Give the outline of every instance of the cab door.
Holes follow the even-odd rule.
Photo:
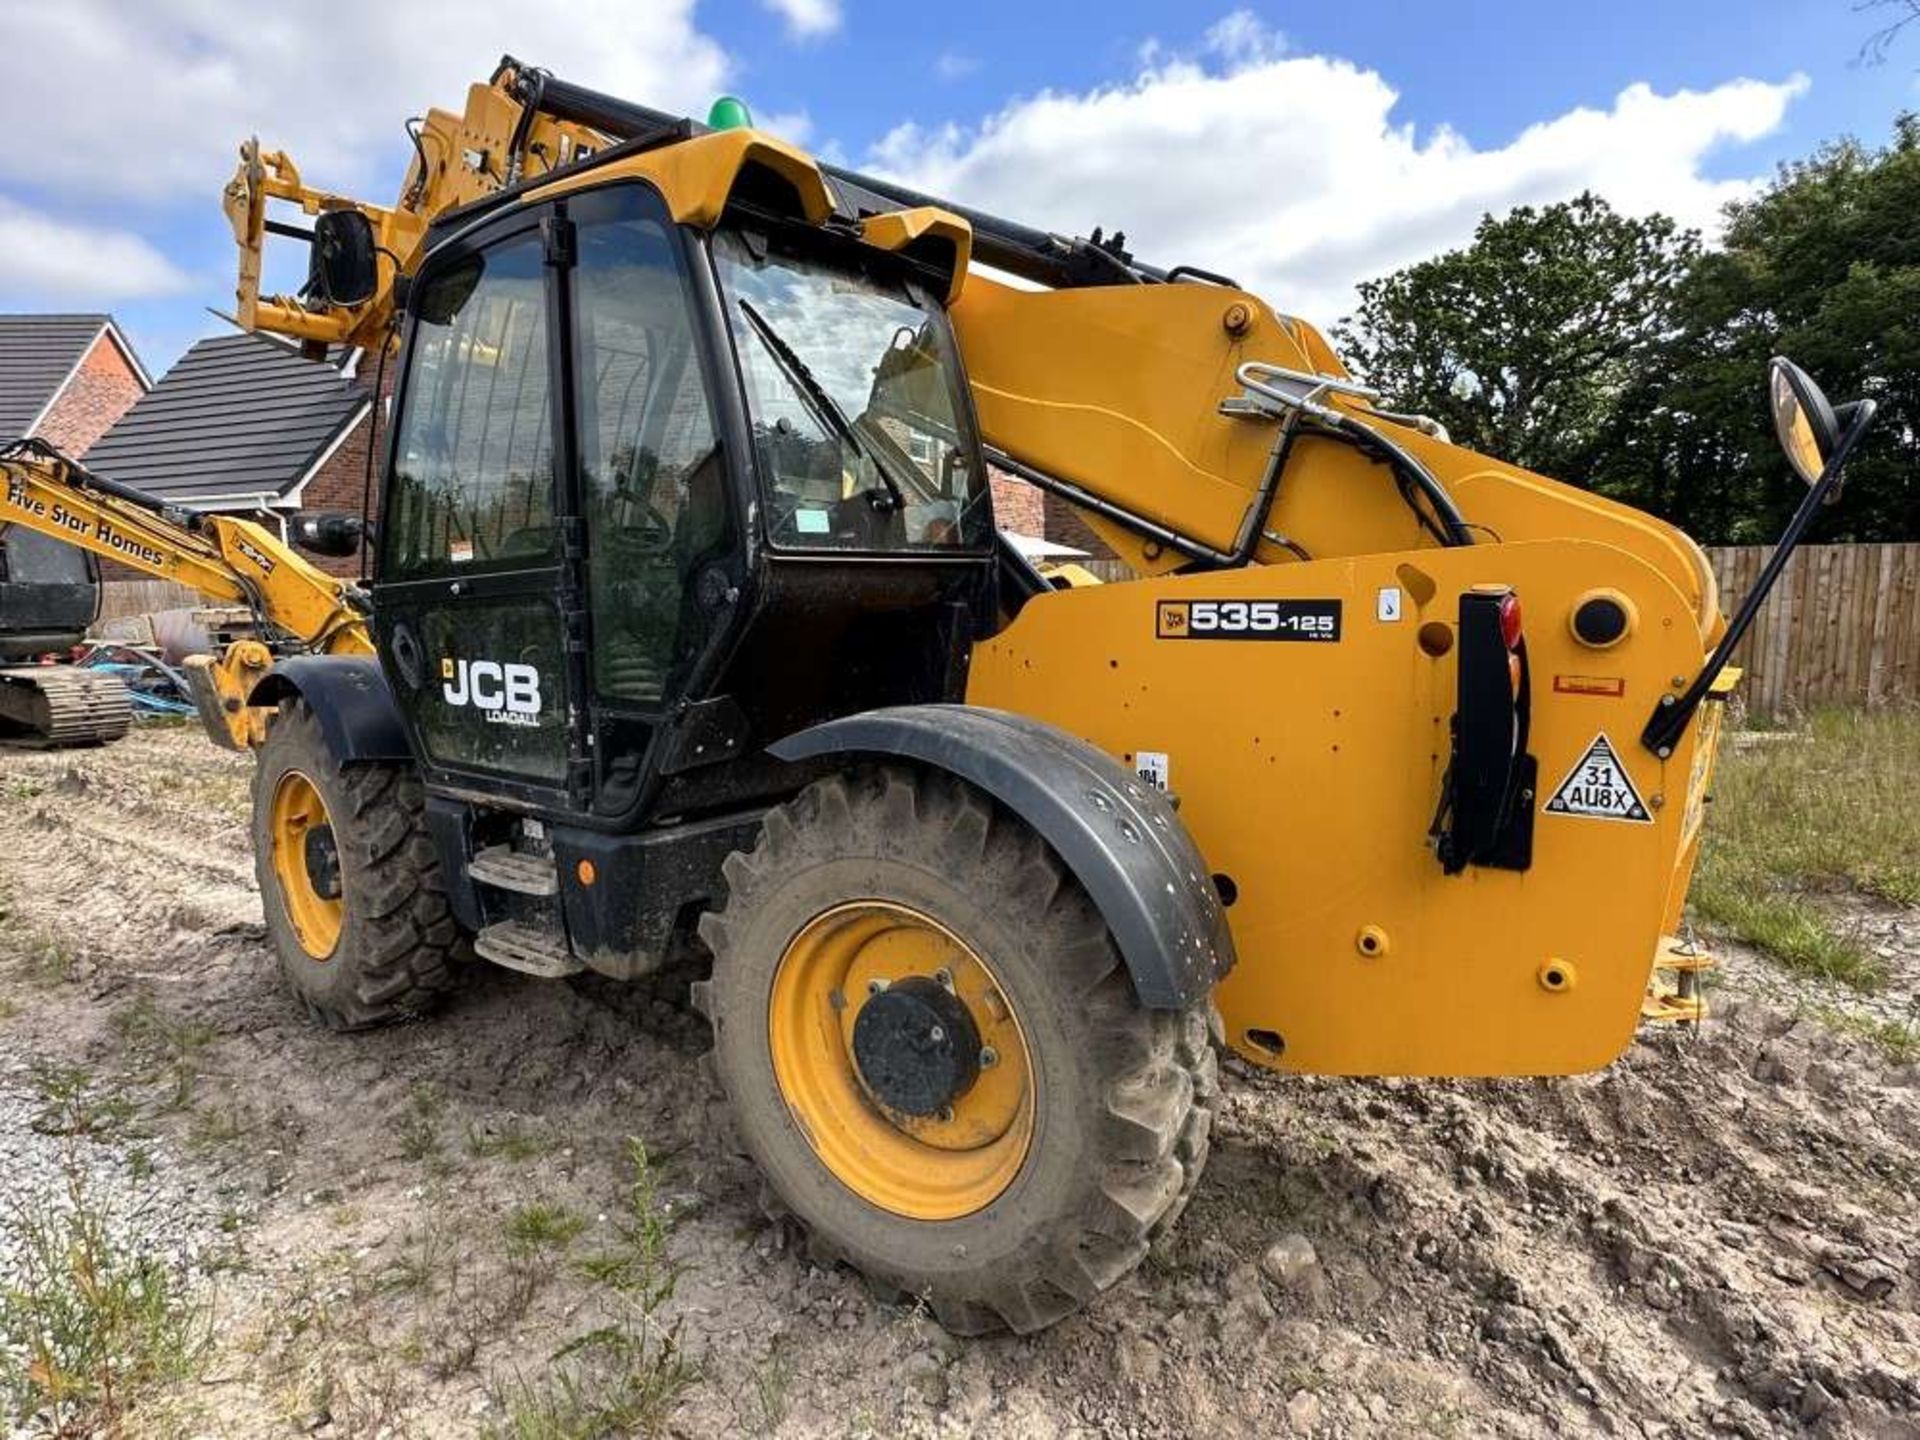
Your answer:
[[[721,761],[730,754],[725,720],[737,707],[711,693],[713,663],[735,626],[746,578],[737,469],[729,464],[717,399],[727,391],[703,328],[702,256],[650,185],[627,181],[585,192],[567,201],[575,254],[567,276],[575,488],[586,555],[588,705],[595,810],[608,817],[628,815],[644,805],[652,780],[690,764]]]
[[[697,703],[732,624],[745,573],[737,492],[713,398],[724,389],[700,323],[697,252],[652,187],[627,181],[512,214],[433,254],[414,285],[404,393],[396,420],[375,618],[383,654],[432,780],[444,786],[497,789],[557,809],[623,816],[640,806],[673,736],[708,713]]]
[[[409,300],[409,331],[385,497],[375,624],[381,655],[430,780],[457,787],[499,790],[550,808],[575,808],[586,798],[585,730],[569,661],[569,627],[579,625],[577,544],[569,544],[562,480],[567,471],[560,260],[565,258],[565,220],[550,205],[512,211],[472,234],[440,246],[421,269]]]

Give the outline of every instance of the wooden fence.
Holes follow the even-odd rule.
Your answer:
[[[1776,717],[1821,704],[1920,703],[1920,543],[1803,546],[1794,555],[1734,658],[1746,672],[1740,693],[1750,715]],[[1752,586],[1773,547],[1719,547],[1708,551],[1719,585],[1722,608],[1729,612]],[[1103,581],[1124,580],[1132,573],[1118,560],[1082,562]]]
[[[1750,714],[1773,716],[1820,704],[1872,704],[1920,701],[1920,543],[1809,546],[1797,550],[1733,660],[1747,671],[1740,691]],[[1709,550],[1725,609],[1730,610],[1750,587],[1771,554],[1773,547],[1723,547]]]

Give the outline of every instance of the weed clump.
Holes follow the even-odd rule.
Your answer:
[[[192,1376],[209,1342],[211,1314],[164,1259],[121,1235],[87,1185],[80,1165],[68,1159],[63,1193],[0,1219],[0,1250],[9,1257],[11,1271],[0,1285],[0,1410],[17,1425],[37,1424],[61,1436],[118,1433],[126,1415],[155,1389]]]

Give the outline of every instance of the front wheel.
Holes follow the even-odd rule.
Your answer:
[[[313,1018],[336,1030],[363,1029],[424,1012],[453,985],[462,934],[447,905],[434,848],[424,826],[424,801],[418,778],[407,765],[389,762],[340,763],[330,752],[320,725],[305,702],[295,697],[282,704],[258,753],[253,790],[253,843],[266,924],[288,982]]]
[[[1049,846],[1023,822],[951,777],[886,767],[821,781],[769,816],[756,849],[727,862],[728,904],[701,925],[714,956],[714,977],[695,996],[715,1028],[714,1070],[744,1147],[809,1234],[816,1257],[848,1261],[888,1291],[925,1298],[945,1326],[962,1333],[1037,1330],[1073,1311],[1132,1269],[1188,1200],[1205,1161],[1216,1083],[1206,1004],[1181,1012],[1142,1009],[1103,918]]]

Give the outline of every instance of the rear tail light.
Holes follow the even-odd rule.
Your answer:
[[[1522,630],[1522,617],[1521,606],[1516,594],[1509,592],[1499,601],[1498,616],[1502,641],[1509,651],[1516,649],[1520,641]]]

